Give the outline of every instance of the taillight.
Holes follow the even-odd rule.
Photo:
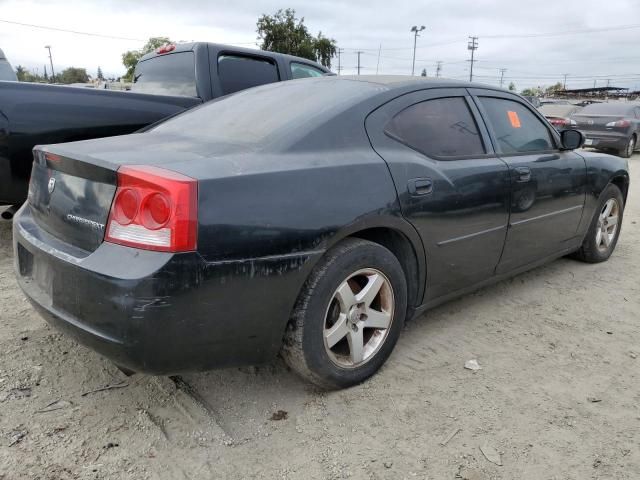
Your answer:
[[[625,128],[630,126],[631,124],[632,123],[628,120],[617,120],[619,121],[611,122],[607,123],[606,126],[607,127]]]
[[[105,241],[143,249],[173,252],[191,251],[196,249],[197,237],[197,183],[194,179],[172,171],[152,166],[122,166],[117,173],[118,185],[107,223]]]

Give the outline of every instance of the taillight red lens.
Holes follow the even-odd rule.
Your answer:
[[[197,183],[194,179],[172,171],[150,166],[123,166],[117,171],[118,186],[107,224],[105,241],[143,249],[176,252],[195,250],[197,241]]]
[[[128,225],[133,221],[137,214],[140,202],[139,194],[134,189],[126,188],[118,192],[115,199],[113,207],[114,218],[122,225]]]
[[[163,193],[153,193],[146,198],[143,206],[142,217],[143,225],[148,228],[154,230],[162,227],[169,221],[171,210],[170,200]]]

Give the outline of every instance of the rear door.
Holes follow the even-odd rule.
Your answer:
[[[503,273],[575,246],[585,199],[586,175],[586,164],[583,158],[572,151],[560,151],[559,146],[559,137],[549,124],[531,107],[517,97],[499,92],[471,89],[472,93],[489,130],[494,149],[508,166],[511,180],[511,205],[507,240],[497,273]]]
[[[451,294],[493,275],[504,245],[508,218],[509,172],[505,163],[495,156],[485,128],[478,120],[478,112],[466,90],[461,88],[419,90],[402,96],[379,108],[366,119],[366,127],[374,149],[387,162],[399,195],[403,216],[411,222],[422,238],[427,256],[427,296],[425,301]]]

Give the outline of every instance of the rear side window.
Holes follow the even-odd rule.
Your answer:
[[[306,64],[301,63],[297,62],[291,62],[290,67],[293,80],[294,79],[313,77],[318,77],[323,76],[325,72],[319,69]]]
[[[195,61],[193,52],[182,52],[165,55],[160,55],[141,62],[136,67],[132,92],[166,95],[197,97],[197,91],[195,71]]]
[[[527,108],[523,105],[517,102],[505,99],[488,97],[478,97],[487,114],[487,118],[493,129],[498,144],[497,149],[499,153],[511,154],[551,150],[555,148],[549,131],[545,124]]]
[[[256,86],[280,81],[276,64],[269,59],[244,56],[230,55],[221,55],[218,59],[218,73],[222,87],[223,96],[225,95]]]
[[[485,150],[476,124],[465,99],[461,97],[454,97],[430,100],[415,104],[398,113],[389,123],[385,129],[385,133],[414,149],[428,156],[441,157],[452,157],[478,155],[484,154]]]

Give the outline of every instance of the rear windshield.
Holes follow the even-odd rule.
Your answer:
[[[581,110],[579,114],[589,115],[591,114],[614,115],[627,115],[632,113],[633,107],[626,104],[620,103],[595,103],[586,106]]]
[[[254,145],[294,135],[299,125],[306,124],[305,132],[309,130],[309,125],[315,125],[348,108],[369,96],[387,88],[378,84],[356,81],[339,81],[330,77],[312,79],[305,79],[274,83],[242,91],[209,103],[161,123],[152,132],[178,135],[197,138],[202,141],[216,142],[239,145]]]
[[[10,64],[6,60],[0,59],[0,81],[4,80],[5,81],[17,81],[16,75],[13,70]]]
[[[181,52],[165,55],[160,55],[141,62],[136,66],[132,91],[152,94],[197,97],[194,52]]]

